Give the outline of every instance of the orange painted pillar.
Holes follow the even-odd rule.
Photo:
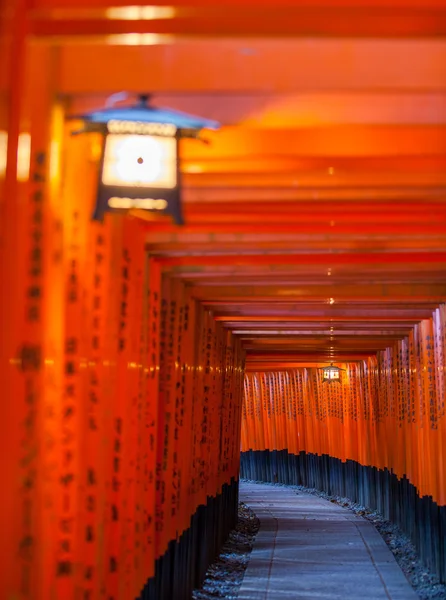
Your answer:
[[[146,268],[148,309],[148,325],[145,333],[147,340],[147,360],[145,371],[147,381],[145,394],[144,413],[144,427],[142,435],[142,442],[144,447],[143,456],[144,463],[143,472],[145,483],[145,503],[144,507],[145,535],[147,547],[144,572],[146,577],[150,579],[154,574],[154,565],[156,556],[155,533],[156,489],[156,476],[157,442],[159,433],[158,426],[158,402],[160,365],[159,348],[161,289],[161,271],[159,263],[155,259],[147,257]]]
[[[2,451],[6,486],[12,496],[5,496],[1,514],[7,520],[4,524],[5,554],[16,558],[10,569],[4,564],[5,580],[1,589],[18,598],[49,598],[53,592],[58,545],[53,532],[59,527],[57,497],[60,484],[60,445],[59,432],[61,415],[63,327],[62,215],[58,192],[57,161],[62,134],[61,115],[54,102],[54,51],[26,45],[24,36],[25,16],[22,2],[12,6],[10,70],[9,118],[2,121],[8,124],[8,145],[6,174],[1,205],[1,273],[3,289],[8,292],[1,294],[2,339],[1,344],[1,382],[9,400],[3,403],[5,413],[0,421],[8,428],[1,437],[7,446]],[[9,110],[7,102],[2,104],[2,110]]]
[[[0,501],[0,525],[2,532],[0,544],[0,555],[3,567],[0,571],[0,589],[4,590],[6,597],[15,597],[21,600],[31,596],[31,567],[35,537],[31,527],[33,505],[25,487],[34,486],[35,463],[32,448],[27,447],[25,439],[27,424],[32,408],[25,400],[25,364],[33,365],[33,361],[21,363],[21,348],[26,350],[24,335],[24,318],[26,295],[25,265],[27,265],[29,244],[25,221],[29,213],[22,186],[17,180],[17,153],[24,97],[24,85],[26,61],[24,1],[10,2],[0,2],[0,9],[5,18],[0,21],[0,33],[3,44],[0,56],[0,68],[6,87],[2,90],[0,110],[1,130],[7,134],[7,161],[5,173],[0,172],[0,234],[1,238],[0,273],[3,288],[8,291],[0,294],[0,322],[2,333],[0,337],[0,384],[5,398],[0,407],[0,450],[4,491]]]

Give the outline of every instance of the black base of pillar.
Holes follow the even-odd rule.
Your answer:
[[[250,480],[299,485],[324,491],[329,494],[346,497],[353,501],[376,510],[387,519],[395,523],[409,536],[416,547],[423,562],[439,577],[442,582],[446,582],[446,506],[438,506],[430,496],[420,497],[417,489],[405,476],[401,479],[387,469],[381,470],[374,467],[364,466],[354,461],[343,462],[327,455],[318,455],[302,452],[298,455],[290,454],[285,450],[280,451],[250,451],[241,453],[241,477]]]
[[[201,585],[208,567],[218,555],[221,547],[236,524],[238,516],[238,481],[232,478],[231,483],[224,485],[220,494],[215,497],[209,497],[206,505],[201,505],[191,518],[190,527],[177,540],[171,541],[165,554],[156,561],[154,577],[148,580],[138,600],[190,600],[192,591]]]

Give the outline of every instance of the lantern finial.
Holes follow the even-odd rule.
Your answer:
[[[152,97],[152,95],[150,94],[145,93],[139,95],[139,106],[142,107],[148,107],[149,104]]]

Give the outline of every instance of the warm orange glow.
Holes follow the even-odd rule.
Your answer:
[[[172,36],[152,33],[125,33],[121,34],[106,35],[105,43],[109,45],[136,46],[155,46],[161,44],[170,44],[173,40]]]
[[[11,599],[138,598],[155,571],[180,578],[191,553],[173,551],[163,565],[163,554],[186,535],[196,510],[233,484],[236,492],[242,432],[244,449],[302,452],[354,461],[410,481],[422,495],[446,506],[446,415],[445,411],[446,267],[446,5],[444,0],[177,0],[146,5],[124,0],[0,0],[0,14],[9,20],[0,26],[0,228],[1,332],[0,349],[2,470],[0,589]],[[104,140],[102,131],[79,134],[83,126],[67,118],[107,108],[129,105],[141,94],[150,95],[150,105],[199,115],[222,123],[221,129],[180,140],[181,179],[172,129],[135,122],[130,131],[113,122],[106,138],[104,173],[99,172]],[[418,524],[441,522],[423,509],[416,514],[412,536],[433,551],[437,543]],[[174,188],[180,181],[184,224],[179,226],[168,213]],[[100,198],[110,209],[101,221],[94,211],[99,183],[119,188]],[[392,493],[384,499],[395,513],[409,501]],[[333,374],[325,385],[322,366],[332,364],[347,369]],[[437,566],[445,556],[443,541],[436,537],[440,551],[427,562]],[[241,399],[245,371],[249,390],[243,414]]]
[[[116,209],[129,209],[152,210],[164,210],[167,206],[167,201],[163,199],[154,199],[150,198],[138,199],[118,197],[113,197],[108,200],[108,207]]]
[[[29,177],[30,168],[31,150],[31,137],[29,133],[21,133],[19,137],[18,144],[17,167],[17,177],[18,181],[22,182],[26,182]]]
[[[0,131],[0,177],[4,177],[6,172],[7,162],[7,147],[8,135],[7,131]]]
[[[108,8],[106,11],[106,17],[111,20],[115,19],[130,20],[142,20],[165,19],[174,18],[177,10],[171,6],[141,6],[133,5],[135,6],[118,7]]]

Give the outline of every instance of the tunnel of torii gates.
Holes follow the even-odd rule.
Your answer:
[[[117,7],[101,0],[10,0],[2,5],[0,69],[1,285],[1,393],[0,596],[6,600],[187,599],[236,520],[239,476],[313,486],[377,508],[410,535],[427,565],[446,580],[446,487],[445,349],[446,341],[446,12],[443,0],[370,0],[360,8],[355,0],[273,0],[259,6],[252,0],[169,2],[170,6]],[[103,223],[91,219],[98,176],[99,140],[95,134],[72,136],[69,115],[104,107],[112,94],[153,92],[153,102],[220,121],[220,131],[205,133],[208,145],[192,139],[181,141],[185,225],[142,211],[106,215]],[[332,362],[343,369],[339,383],[323,383],[321,367]]]

